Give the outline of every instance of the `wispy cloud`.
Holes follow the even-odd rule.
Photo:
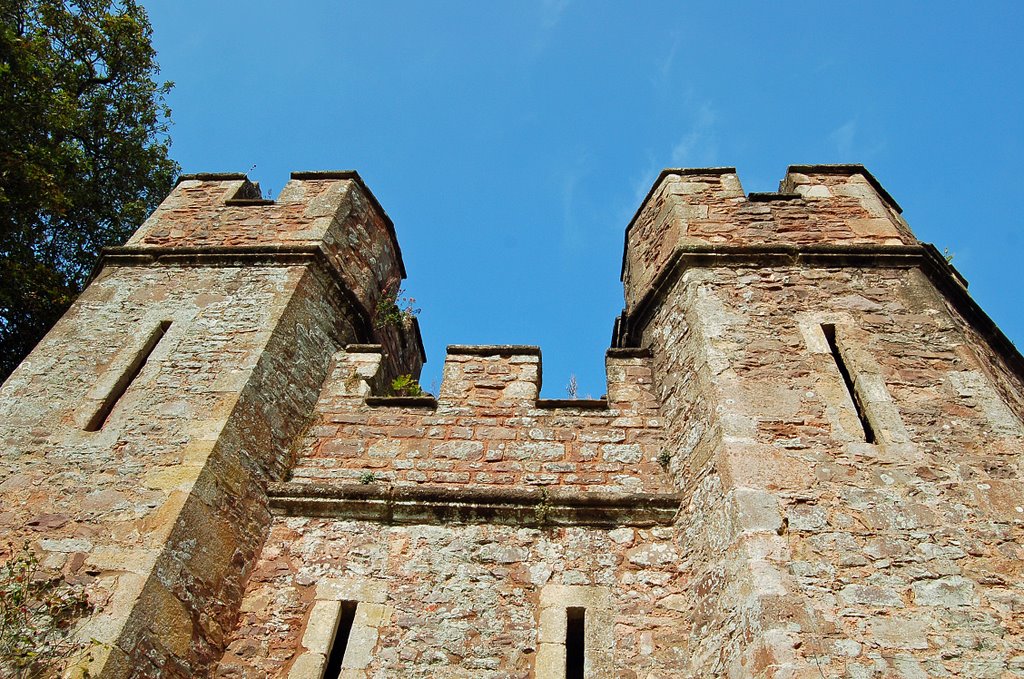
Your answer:
[[[846,162],[865,162],[885,150],[885,141],[876,140],[870,143],[864,140],[864,135],[860,133],[858,120],[854,118],[847,121],[829,133],[828,138],[839,158]]]
[[[713,166],[718,162],[717,115],[710,100],[695,105],[693,93],[688,93],[684,96],[688,104],[689,115],[683,118],[686,130],[671,147],[667,156],[663,153],[648,153],[645,162],[635,175],[632,184],[633,196],[623,208],[622,214],[630,217],[644,198],[661,170],[667,166],[682,167],[692,167]]]
[[[633,189],[633,199],[630,203],[626,205],[623,211],[624,216],[630,217],[640,204],[650,189],[653,182],[665,165],[664,161],[660,162],[652,156],[648,155],[647,163],[643,169],[636,174],[632,185]]]
[[[717,115],[709,102],[703,102],[696,110],[688,130],[672,148],[671,156],[672,164],[676,166],[692,166],[696,167],[713,165],[718,156],[718,147],[716,129]]]
[[[558,24],[570,3],[570,0],[541,0],[541,26],[542,30],[547,31],[551,30]]]
[[[849,158],[853,153],[855,148],[854,143],[857,130],[857,123],[856,119],[851,119],[834,130],[829,135],[829,140],[834,146],[839,155]]]
[[[562,174],[561,196],[562,210],[562,238],[563,244],[569,251],[574,252],[578,250],[582,244],[584,239],[581,231],[576,201],[579,185],[586,177],[590,170],[590,163],[589,154],[585,151],[578,151],[571,167]]]
[[[673,34],[672,42],[667,51],[667,53],[657,64],[656,68],[652,69],[650,78],[655,89],[663,91],[670,84],[675,60],[677,54],[681,43],[681,36],[678,34]]]
[[[525,42],[526,49],[525,54],[529,62],[533,62],[540,58],[549,45],[556,30],[570,4],[570,0],[541,0],[538,7],[536,30],[530,39]]]

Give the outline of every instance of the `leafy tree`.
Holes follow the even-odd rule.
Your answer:
[[[144,9],[131,0],[0,0],[0,380],[4,380],[66,309],[84,285],[102,247],[122,243],[168,192],[179,166],[169,158],[169,110],[163,99],[173,84],[156,82],[159,71],[151,43],[151,27]]]

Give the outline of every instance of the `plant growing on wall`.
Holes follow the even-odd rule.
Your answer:
[[[415,307],[415,298],[408,296],[397,283],[384,289],[376,305],[374,320],[374,324],[376,328],[395,327],[402,327],[409,324],[420,313],[421,309]]]
[[[425,395],[425,393],[417,381],[409,374],[405,374],[399,376],[392,380],[391,387],[392,394],[398,396],[409,396],[416,397]]]
[[[87,653],[89,646],[75,640],[72,635],[72,628],[78,619],[93,609],[81,586],[70,583],[58,574],[43,572],[37,558],[26,543],[19,552],[9,543],[12,556],[0,566],[0,676],[16,679],[56,676],[76,657]]]

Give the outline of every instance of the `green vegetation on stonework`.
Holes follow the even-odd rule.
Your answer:
[[[10,542],[7,548],[11,555],[0,567],[0,677],[15,679],[32,679],[59,675],[74,661],[86,662],[90,659],[89,652],[93,645],[78,642],[73,636],[74,623],[93,609],[81,585],[69,582],[59,574],[47,573],[42,570],[36,556],[27,543],[18,552]]]
[[[359,483],[365,485],[371,484],[376,481],[376,475],[372,472],[367,471],[360,475],[359,479]]]
[[[417,397],[426,395],[418,382],[409,374],[405,374],[397,377],[391,382],[391,391],[393,395],[400,396],[408,396]]]
[[[420,313],[421,309],[415,307],[415,299],[405,294],[405,292],[397,283],[383,289],[376,306],[374,318],[374,324],[376,328],[394,327],[399,328],[408,325]]]
[[[103,247],[122,244],[167,194],[180,167],[169,157],[169,111],[164,98],[173,84],[156,80],[159,70],[151,40],[151,27],[145,10],[132,0],[0,0],[0,161],[0,381],[15,368],[81,291]]]

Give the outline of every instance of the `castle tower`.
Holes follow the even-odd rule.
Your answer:
[[[312,411],[333,350],[358,341],[388,346],[385,373],[400,364],[416,375],[423,356],[416,328],[374,328],[373,312],[383,291],[396,285],[405,274],[391,222],[355,173],[296,173],[277,201],[262,200],[258,187],[240,175],[187,175],[125,246],[106,251],[94,280],[67,313],[4,384],[0,397],[0,503],[5,538],[33,541],[44,553],[43,565],[86,583],[97,609],[80,634],[99,641],[95,671],[102,676],[201,676],[220,655],[269,520],[265,490],[267,483],[285,478],[292,464],[291,444]]]
[[[1024,488],[1021,484],[1024,400],[1022,357],[970,298],[964,281],[932,246],[919,244],[901,217],[898,205],[862,166],[791,166],[777,193],[744,195],[733,168],[664,171],[628,228],[623,273],[627,305],[617,327],[619,344],[651,348],[675,485],[684,494],[679,541],[687,623],[688,670],[693,676],[840,677],[1007,676],[1022,670],[1020,622]]]
[[[104,641],[99,676],[353,678],[362,677],[757,677],[1006,676],[1023,671],[1022,590],[1024,360],[970,298],[964,281],[934,249],[915,240],[892,199],[861,166],[791,166],[777,193],[745,195],[733,168],[663,171],[627,230],[623,269],[626,304],[606,358],[607,395],[590,401],[541,399],[542,352],[531,345],[448,346],[439,395],[393,396],[386,387],[397,374],[418,374],[423,358],[416,326],[381,324],[376,309],[404,274],[392,225],[355,173],[297,173],[275,203],[240,176],[198,175],[184,180],[124,248],[112,249],[85,294],[0,390],[0,438],[6,445],[0,476],[0,520],[5,530],[32,541],[48,566],[85,581],[98,608],[80,632]]]

